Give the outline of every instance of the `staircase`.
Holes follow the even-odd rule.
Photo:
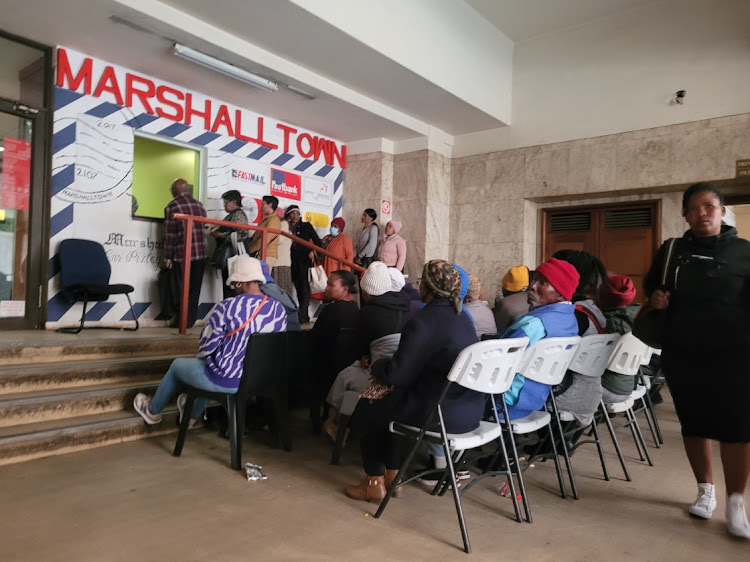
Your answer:
[[[168,433],[176,431],[176,407],[165,409],[162,423],[152,426],[145,424],[140,416],[133,411],[132,401],[137,392],[152,394],[174,358],[180,356],[195,356],[198,340],[192,337],[159,336],[144,338],[103,341],[79,343],[37,345],[33,344],[34,332],[29,332],[29,345],[0,348],[0,466],[47,456],[61,454]]]

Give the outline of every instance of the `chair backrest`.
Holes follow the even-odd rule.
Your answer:
[[[287,331],[285,354],[289,358],[286,362],[285,375],[288,381],[290,399],[293,403],[306,404],[310,390],[310,379],[312,375],[310,368],[304,368],[305,360],[314,357],[314,346],[312,330],[302,330],[300,331]]]
[[[469,389],[488,394],[500,394],[505,392],[510,388],[529,341],[525,336],[521,338],[497,339],[478,342],[467,347],[460,352],[448,375],[449,380]]]
[[[575,355],[568,368],[570,370],[581,375],[596,378],[601,377],[605,370],[615,347],[616,342],[620,339],[620,334],[597,334],[588,336],[582,337]]]
[[[243,372],[238,392],[243,392],[245,396],[249,394],[266,395],[280,391],[286,396],[288,389],[288,379],[286,375],[286,332],[253,334],[249,337],[243,368]]]
[[[581,338],[579,336],[569,337],[547,338],[538,341],[526,350],[519,373],[528,379],[551,386],[561,382],[575,354]]]
[[[80,239],[66,239],[60,243],[58,254],[60,269],[60,288],[64,289],[78,284],[101,285],[109,285],[111,267],[103,246],[95,241]]]
[[[644,365],[648,365],[650,362],[651,358],[653,354],[654,348],[647,346],[646,349],[645,353],[642,355],[641,360],[641,364]]]
[[[628,333],[621,336],[616,345],[607,367],[610,370],[619,374],[634,376],[638,374],[640,366],[642,362],[642,358],[647,352],[648,346],[631,333]]]

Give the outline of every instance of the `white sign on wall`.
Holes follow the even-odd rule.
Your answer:
[[[333,189],[332,181],[322,178],[305,176],[303,182],[303,201],[313,204],[325,207],[330,206]]]

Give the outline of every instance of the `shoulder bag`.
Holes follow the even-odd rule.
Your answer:
[[[663,343],[665,330],[667,310],[665,309],[659,310],[652,308],[649,299],[641,307],[634,320],[632,333],[639,339],[647,345],[653,348],[661,349]],[[674,248],[677,238],[669,239],[667,252],[663,266],[660,289],[664,290],[667,289],[667,281]]]

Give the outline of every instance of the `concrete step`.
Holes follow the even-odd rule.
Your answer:
[[[107,445],[160,435],[177,432],[177,409],[172,405],[164,410],[162,423],[154,425],[145,424],[141,417],[133,412],[131,407],[129,411],[120,411],[26,424],[0,429],[0,465],[22,462],[43,457],[74,452]]]
[[[47,363],[22,365],[13,365],[0,367],[0,397],[12,393],[41,391],[88,386],[98,383],[133,383],[162,378],[176,356],[156,356],[144,358],[111,359],[95,361],[68,361],[51,364]]]
[[[198,339],[194,336],[156,336],[148,338],[101,340],[91,341],[84,339],[86,335],[81,335],[81,340],[72,342],[67,339],[59,340],[66,343],[34,342],[33,336],[21,343],[0,347],[0,362],[3,366],[27,364],[49,363],[122,359],[155,356],[170,356],[195,355],[198,348]]]
[[[125,410],[132,412],[133,408],[132,403],[133,399],[138,392],[153,394],[161,378],[131,383],[115,383],[84,386],[73,389],[63,388],[52,390],[6,394],[0,397],[0,427],[50,421]]]

